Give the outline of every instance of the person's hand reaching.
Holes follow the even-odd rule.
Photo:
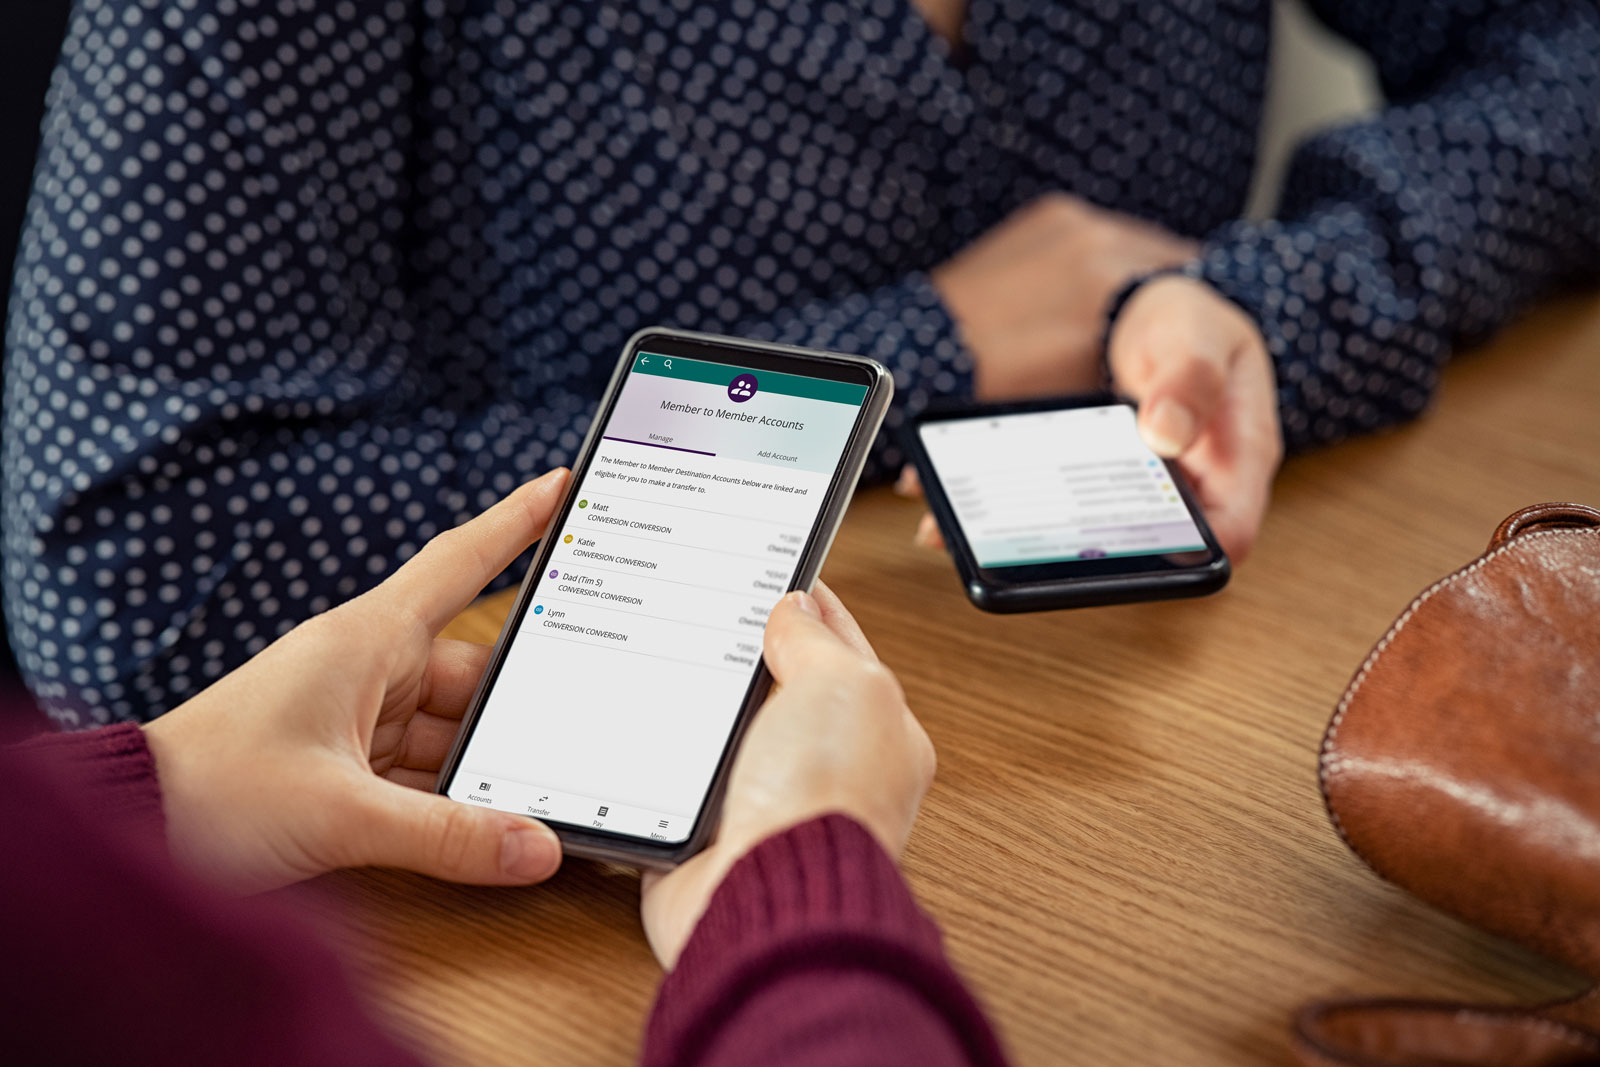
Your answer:
[[[771,612],[765,632],[765,659],[779,686],[756,713],[735,759],[716,838],[710,847],[667,874],[646,874],[641,909],[645,932],[659,960],[670,970],[720,882],[734,864],[763,839],[815,817],[836,812],[855,818],[895,857],[904,848],[922,798],[932,780],[935,764],[933,745],[909,709],[896,678],[880,664],[856,623],[829,589],[819,584],[814,595],[790,593]]]
[[[377,588],[295,628],[240,668],[144,729],[161,784],[170,849],[180,865],[243,892],[268,889],[340,867],[374,865],[402,867],[450,880],[486,884],[528,884],[550,877],[561,863],[561,846],[552,831],[534,819],[462,804],[430,792],[491,649],[436,637],[440,630],[545,530],[568,478],[559,469],[525,485],[477,518],[436,538]]]
[[[1199,246],[1148,223],[1057,193],[1025,206],[931,274],[975,361],[975,391],[981,400],[1082,393],[1101,387],[1100,358],[1104,318],[1112,297],[1135,277],[1181,264],[1194,256]],[[1258,328],[1242,310],[1202,281],[1176,275],[1157,277],[1139,287],[1121,308],[1106,353],[1115,389],[1141,403],[1140,431],[1154,452],[1180,461],[1222,546],[1236,562],[1245,558],[1254,544],[1283,452],[1272,364]],[[915,538],[920,545],[943,545],[932,515],[924,515]],[[921,493],[909,467],[899,483],[902,493]]]

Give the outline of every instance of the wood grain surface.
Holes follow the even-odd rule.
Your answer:
[[[1407,428],[1289,461],[1257,549],[1222,594],[1205,600],[1007,617],[987,616],[967,605],[949,560],[908,544],[921,509],[880,489],[858,495],[824,572],[899,676],[938,749],[941,767],[904,861],[904,871],[1021,1064],[1284,1064],[1287,1015],[1304,999],[1351,992],[1527,1000],[1574,989],[1572,977],[1520,950],[1440,916],[1378,880],[1347,853],[1329,827],[1315,783],[1316,750],[1333,703],[1370,645],[1420,588],[1479,553],[1501,517],[1542,499],[1600,502],[1600,301],[1576,298],[1547,307],[1449,368],[1434,410]],[[622,1065],[631,1062],[660,975],[639,933],[635,877],[573,860],[551,884],[526,891],[461,888],[391,872],[358,872],[323,880],[319,904],[344,957],[369,989],[380,1015],[444,1064]],[[490,597],[457,620],[454,635],[491,642],[510,600]]]

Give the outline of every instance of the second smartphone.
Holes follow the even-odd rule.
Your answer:
[[[1230,565],[1176,464],[1155,455],[1140,438],[1133,404],[1108,393],[1005,404],[972,404],[926,411],[909,425],[903,439],[971,602],[989,612],[1016,612],[1092,606],[1202,595],[1220,590],[1230,578]]]
[[[714,829],[723,788],[744,726],[770,686],[761,655],[767,612],[788,590],[812,588],[893,392],[887,372],[872,360],[656,328],[634,336],[626,347],[569,481],[568,494],[540,545],[439,779],[438,790],[456,800],[539,818],[558,832],[567,853],[645,867],[670,867],[703,848]]]

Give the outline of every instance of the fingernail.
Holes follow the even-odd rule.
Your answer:
[[[790,594],[796,606],[802,611],[815,618],[821,619],[820,607],[813,596],[801,589]]]
[[[1179,402],[1169,399],[1161,399],[1154,403],[1139,426],[1147,444],[1160,455],[1171,458],[1180,455],[1191,443],[1197,428],[1197,420],[1193,413]]]
[[[534,827],[513,829],[503,837],[500,861],[501,870],[506,877],[522,881],[536,881],[548,877],[560,863],[560,844],[550,830]]]
[[[920,520],[914,539],[916,545],[926,548],[935,548],[939,546],[939,533],[936,521],[931,514],[925,514]]]

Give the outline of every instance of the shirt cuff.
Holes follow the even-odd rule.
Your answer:
[[[32,738],[18,746],[55,778],[66,781],[66,790],[89,808],[127,828],[145,830],[159,836],[166,832],[157,768],[141,728],[137,724],[125,723],[88,731],[47,734]]]
[[[1199,277],[1246,312],[1258,326],[1274,365],[1284,445],[1290,453],[1323,446],[1415,417],[1429,403],[1445,353],[1440,334],[1426,323],[1415,297],[1401,292],[1385,274],[1382,241],[1365,230],[1357,208],[1336,205],[1307,220],[1233,221],[1212,234],[1192,270]]]

